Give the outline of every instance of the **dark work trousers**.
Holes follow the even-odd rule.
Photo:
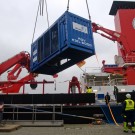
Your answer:
[[[124,117],[124,122],[128,122],[126,123],[131,122],[132,127],[134,127],[135,125],[134,126],[135,118],[135,111],[133,110],[128,110],[130,111],[125,111],[124,114],[126,117]]]
[[[0,124],[2,122],[3,118],[3,113],[4,112],[0,111]]]

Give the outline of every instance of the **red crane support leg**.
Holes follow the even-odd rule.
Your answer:
[[[77,77],[73,76],[71,81],[69,83],[68,93],[69,95],[71,91],[71,93],[76,93],[76,86],[78,89],[78,93],[82,93],[81,92],[80,84]]]

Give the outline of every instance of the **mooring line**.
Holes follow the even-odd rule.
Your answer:
[[[112,118],[116,126],[119,126],[119,124],[117,123],[115,118],[113,114],[109,103],[108,102],[108,107]]]

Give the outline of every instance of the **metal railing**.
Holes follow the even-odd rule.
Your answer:
[[[128,84],[127,80],[125,79],[119,78],[115,78],[117,79],[107,80],[96,81],[93,79],[94,80],[89,80],[88,85],[89,86],[107,86],[120,85],[124,85]]]
[[[125,61],[125,63],[135,63],[135,57],[131,56],[126,56]]]
[[[61,105],[57,106],[59,105],[54,105],[54,104],[51,106],[49,106],[52,111],[46,111],[46,107],[49,107],[44,105],[42,105],[40,106],[35,104],[31,105],[33,104],[28,104],[24,105],[20,104],[15,105],[9,104],[5,104],[4,107],[4,111],[3,113],[5,118],[3,119],[7,119],[5,120],[14,122],[21,121],[25,121],[25,115],[27,119],[27,115],[30,115],[30,117],[29,121],[33,123],[34,122],[39,121],[39,119],[37,118],[39,114],[43,114],[41,115],[48,114],[52,114],[52,119],[50,119],[50,121],[54,121],[54,122],[56,121],[55,116],[58,113],[62,113],[63,111],[63,106]],[[56,112],[56,106],[60,108],[57,111],[59,112]],[[47,119],[44,118],[40,121],[45,120]],[[8,118],[9,117],[11,118]],[[21,117],[23,118],[20,118]]]

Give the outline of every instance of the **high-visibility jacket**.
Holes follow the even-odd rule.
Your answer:
[[[87,93],[92,93],[92,89],[88,88],[86,92]]]
[[[133,100],[129,99],[126,99],[125,102],[126,102],[125,111],[131,110],[135,110],[134,109],[135,104]]]

